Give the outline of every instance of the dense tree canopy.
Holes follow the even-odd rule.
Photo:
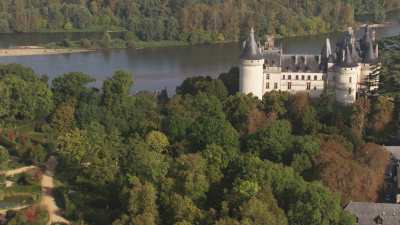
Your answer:
[[[260,36],[270,32],[282,35],[308,34],[324,32],[340,29],[353,23],[354,19],[361,19],[366,17],[374,21],[381,21],[385,19],[386,11],[399,7],[399,2],[395,0],[356,0],[352,1],[344,0],[287,0],[283,1],[273,0],[264,0],[260,1],[250,0],[243,1],[233,0],[226,1],[186,0],[159,1],[153,0],[81,0],[77,1],[61,0],[3,0],[0,5],[0,32],[26,32],[49,31],[96,30],[125,29],[133,33],[125,38],[132,40],[132,37],[142,40],[178,40],[187,41],[194,44],[229,40],[231,41],[238,40],[249,25],[255,26]],[[110,43],[108,38],[101,40],[103,47],[107,47]]]

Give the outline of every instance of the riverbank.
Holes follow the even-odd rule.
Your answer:
[[[26,47],[10,48],[0,49],[0,57],[15,56],[25,56],[42,55],[63,54],[64,54],[78,53],[96,51],[92,49],[74,48],[46,48],[38,46],[28,46],[30,47]]]

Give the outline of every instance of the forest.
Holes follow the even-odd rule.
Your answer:
[[[130,93],[134,80],[132,74],[118,70],[97,89],[90,84],[95,81],[90,75],[77,72],[60,75],[49,83],[47,76],[38,76],[29,68],[14,64],[0,65],[0,146],[0,170],[6,170],[16,164],[41,166],[50,156],[58,159],[55,177],[57,181],[54,194],[65,218],[77,225],[253,225],[277,224],[282,225],[354,225],[356,219],[342,210],[349,201],[379,201],[382,197],[384,172],[390,157],[380,144],[395,144],[400,118],[400,52],[387,49],[383,55],[382,65],[370,76],[381,76],[379,94],[370,93],[348,106],[338,105],[329,90],[316,100],[303,93],[293,95],[283,92],[269,92],[260,100],[251,95],[238,94],[238,69],[234,68],[215,79],[208,77],[187,78],[176,90],[176,94],[170,96],[164,91],[158,93],[148,92]],[[28,209],[7,214],[7,225],[46,225],[46,214],[34,205]],[[0,177],[0,200],[13,193],[4,184],[4,178]],[[22,177],[16,183],[35,183],[30,179]],[[387,43],[400,43],[399,38],[391,38]]]
[[[400,4],[399,0],[263,0],[228,0],[224,1],[218,0],[1,0],[0,5],[0,32],[54,32],[77,31],[100,31],[119,30],[130,31],[132,40],[151,41],[170,40],[188,42],[192,44],[241,40],[249,26],[254,26],[260,37],[268,33],[284,36],[301,35],[323,33],[339,30],[354,24],[355,19],[368,15],[371,22],[381,22],[385,20],[386,12],[399,8]]]

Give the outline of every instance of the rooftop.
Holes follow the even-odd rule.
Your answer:
[[[349,212],[357,217],[358,223],[360,225],[400,225],[400,204],[380,203],[355,202],[354,202],[350,202],[345,208],[345,211]]]
[[[387,151],[389,151],[396,160],[400,160],[400,146],[384,146]]]
[[[249,35],[247,39],[244,43],[244,47],[241,56],[240,54],[240,59],[251,60],[258,60],[263,59],[263,55],[262,54],[259,46],[256,42],[254,34],[254,30],[255,29],[251,28]]]

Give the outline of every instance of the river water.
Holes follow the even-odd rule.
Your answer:
[[[37,74],[47,74],[50,79],[67,72],[77,71],[86,73],[97,79],[95,86],[100,86],[103,80],[110,76],[117,70],[126,70],[133,74],[135,83],[133,91],[149,90],[153,91],[167,88],[169,93],[173,93],[175,89],[185,78],[202,75],[215,77],[237,65],[240,52],[240,46],[237,42],[230,44],[205,45],[197,46],[138,49],[140,50],[128,49],[108,50],[84,53],[53,55],[9,57],[0,57],[0,63],[18,63],[33,68]],[[99,33],[75,33],[69,34],[52,33],[48,34],[0,34],[0,46],[29,45],[63,40],[67,37],[71,39],[78,39],[89,36],[93,38],[100,37]],[[330,37],[333,45],[336,40],[342,36],[339,32],[325,35],[288,38],[280,40],[285,53],[319,53],[326,37]],[[376,28],[378,38],[400,35],[400,24],[396,23],[387,27]]]

